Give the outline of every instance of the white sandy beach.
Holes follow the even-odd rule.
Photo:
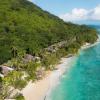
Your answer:
[[[25,100],[45,100],[46,96],[50,91],[55,84],[56,86],[58,82],[61,75],[70,68],[71,64],[72,60],[73,62],[74,57],[71,57],[67,58],[62,58],[61,63],[62,64],[57,65],[57,67],[58,69],[51,72],[43,79],[34,83],[30,82],[29,83],[25,88],[21,91],[25,98]]]
[[[98,37],[97,41],[93,44],[87,43],[80,48],[80,50],[89,48],[94,46],[98,44],[99,42],[100,44],[100,35],[98,35]]]
[[[24,96],[25,98],[25,100],[46,100],[46,97],[53,87],[57,85],[59,81],[59,79],[63,73],[69,69],[73,60],[75,59],[74,55],[73,57],[66,58],[62,58],[61,63],[55,67],[59,68],[58,69],[51,72],[44,78],[41,80],[34,83],[30,82],[28,84],[21,92]],[[93,46],[99,43],[100,43],[100,35],[96,43],[92,44],[88,44],[87,42],[84,46],[82,46],[80,50],[88,48]]]

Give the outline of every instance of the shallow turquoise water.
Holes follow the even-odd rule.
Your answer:
[[[72,66],[69,72],[65,72],[65,74],[61,77],[60,84],[55,87],[51,93],[50,98],[49,96],[50,100],[100,100],[100,44],[98,44],[95,46],[81,51],[77,57],[77,59],[76,59],[74,64]]]

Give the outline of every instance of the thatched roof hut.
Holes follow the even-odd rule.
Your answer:
[[[11,71],[15,70],[14,69],[7,66],[1,66],[0,69],[1,73],[5,76]]]

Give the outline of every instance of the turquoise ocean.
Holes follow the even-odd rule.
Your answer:
[[[59,83],[51,92],[49,98],[51,100],[100,100],[100,43],[98,43],[98,44],[94,46],[80,51],[78,55],[77,55],[75,60],[73,64],[71,66],[69,70],[70,71],[67,71],[62,75],[60,81],[59,79]],[[100,32],[100,29],[98,29],[99,30]],[[99,32],[98,34],[100,34]],[[56,84],[55,82],[54,84]]]

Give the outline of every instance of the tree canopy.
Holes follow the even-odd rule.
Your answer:
[[[45,48],[55,43],[57,43],[61,41],[67,40],[69,42],[73,42],[71,41],[75,38],[77,43],[81,44],[80,45],[85,42],[87,42],[94,43],[92,42],[96,41],[97,37],[95,29],[93,29],[84,25],[78,25],[70,23],[65,22],[56,16],[51,14],[48,12],[43,10],[34,4],[26,0],[0,0],[0,63],[3,63],[12,58],[17,56],[18,52],[20,51],[34,55],[35,54],[39,53],[41,49]]]

